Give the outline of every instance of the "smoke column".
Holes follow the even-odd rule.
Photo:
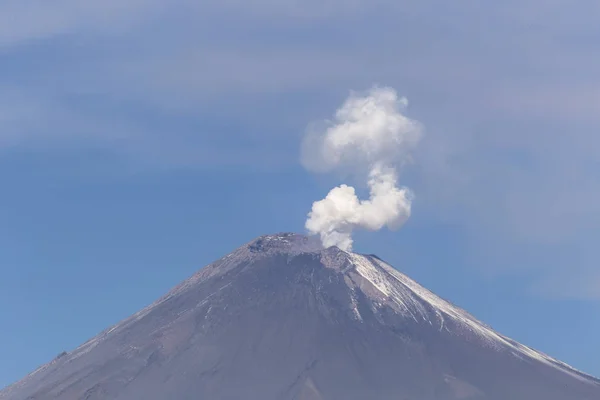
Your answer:
[[[366,178],[370,197],[364,200],[358,199],[354,187],[343,184],[332,189],[324,199],[314,202],[305,225],[310,234],[319,234],[324,247],[336,246],[348,251],[352,248],[352,232],[358,228],[374,231],[387,227],[393,230],[400,228],[410,216],[413,195],[409,188],[398,186],[398,174],[400,169],[411,160],[411,152],[419,142],[423,130],[421,124],[402,115],[408,103],[405,98],[399,98],[395,90],[388,87],[374,87],[364,94],[352,93],[336,112],[333,120],[324,121],[321,128],[307,131],[302,150],[302,164],[309,170],[320,173],[331,172],[350,172],[355,176]]]

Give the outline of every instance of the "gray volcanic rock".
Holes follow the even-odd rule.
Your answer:
[[[317,240],[294,234],[280,234],[260,237],[201,270],[153,304],[95,337],[71,352],[64,354],[0,393],[0,400],[101,400],[198,400],[268,400],[272,399],[333,400],[365,399],[424,400],[600,400],[600,381],[497,333],[464,311],[434,295],[375,256],[345,252],[337,248],[323,249]]]

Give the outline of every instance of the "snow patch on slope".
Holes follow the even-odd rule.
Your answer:
[[[368,281],[383,294],[384,297],[393,302],[400,308],[402,313],[409,316],[416,321],[420,320],[427,320],[427,313],[423,306],[417,300],[414,296],[410,296],[410,293],[395,285],[383,274],[376,268],[374,268],[370,261],[366,257],[352,253],[348,253],[349,260],[353,264],[355,269],[362,277]]]
[[[355,288],[351,288],[351,307],[354,315],[357,320],[363,322],[363,318],[358,309],[358,301]]]
[[[587,375],[564,363],[552,358],[547,355],[520,344],[497,333],[465,311],[440,298],[411,279],[404,275],[388,264],[375,257],[348,253],[349,260],[354,266],[355,271],[371,283],[390,301],[400,306],[403,314],[417,320],[417,316],[433,324],[430,316],[422,302],[429,304],[433,309],[440,323],[440,330],[445,329],[444,322],[446,317],[458,323],[466,329],[483,339],[486,344],[497,350],[509,350],[514,355],[520,358],[524,357],[535,360],[562,371],[581,381],[589,382]]]

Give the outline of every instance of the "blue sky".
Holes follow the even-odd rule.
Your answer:
[[[310,175],[299,164],[300,141],[309,123],[330,117],[352,90],[365,90],[375,84],[390,85],[409,100],[408,115],[424,124],[426,133],[415,155],[415,163],[401,178],[416,194],[411,220],[398,232],[359,233],[355,238],[355,250],[376,253],[433,291],[463,307],[499,331],[600,377],[599,249],[600,219],[600,81],[600,3],[594,1],[529,0],[497,2],[394,1],[332,0],[321,2],[239,0],[194,2],[190,0],[75,1],[4,0],[0,5],[0,286],[0,386],[6,385],[154,300],[191,273],[257,235],[281,231],[301,231],[311,204],[341,182],[340,177]]]

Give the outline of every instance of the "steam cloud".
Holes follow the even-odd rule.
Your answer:
[[[409,188],[398,186],[398,171],[411,160],[411,152],[419,142],[423,130],[421,124],[408,118],[402,113],[408,104],[407,98],[399,98],[395,90],[388,87],[374,87],[364,94],[352,93],[335,113],[335,119],[324,123],[323,128],[310,131],[306,135],[302,151],[302,163],[309,170],[320,173],[348,171],[367,179],[370,195],[368,200],[359,200],[353,187],[343,184],[332,189],[324,199],[314,202],[305,225],[310,234],[319,234],[324,247],[337,246],[347,251],[352,249],[352,234],[355,229],[378,230],[386,226],[393,230],[400,228],[410,216],[413,195]]]

